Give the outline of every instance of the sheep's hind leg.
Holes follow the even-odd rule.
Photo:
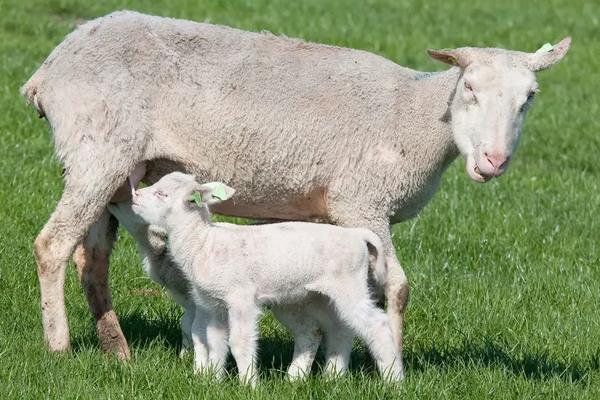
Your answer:
[[[88,153],[85,160],[73,160],[66,179],[64,191],[55,210],[35,241],[35,252],[38,276],[40,284],[42,316],[45,342],[51,351],[64,351],[70,348],[68,325],[64,299],[64,285],[66,266],[77,245],[82,242],[89,229],[100,217],[113,194],[134,168],[135,161],[129,157],[127,163],[107,162],[99,156],[96,165],[89,165],[91,159]],[[90,174],[90,171],[101,171],[101,173]],[[119,156],[113,152],[112,157]],[[105,309],[110,309],[107,303]],[[112,326],[117,324],[114,320]]]
[[[127,343],[120,326],[112,305],[110,289],[108,284],[109,268],[109,257],[115,240],[118,222],[105,210],[98,220],[94,223],[83,241],[75,250],[74,259],[81,283],[86,295],[90,310],[96,322],[96,326],[101,348],[103,351],[115,354],[121,359],[129,359],[130,355]]]

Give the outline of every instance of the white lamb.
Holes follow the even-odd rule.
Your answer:
[[[199,184],[193,176],[176,172],[167,175],[151,186],[135,191],[132,210],[149,224],[164,227],[168,238],[168,250],[175,264],[180,267],[191,283],[196,312],[192,327],[196,369],[215,368],[217,373],[222,373],[228,345],[235,359],[242,382],[256,383],[256,365],[257,321],[263,305],[283,306],[300,312],[305,304],[315,304],[314,299],[326,299],[341,321],[365,341],[379,369],[387,379],[398,380],[403,377],[402,364],[387,315],[375,305],[369,294],[368,279],[370,257],[375,256],[373,272],[377,281],[385,282],[386,270],[380,239],[369,230],[337,227],[330,225],[296,222],[246,227],[226,224],[212,224],[207,206],[228,199],[234,190],[221,183]],[[208,359],[204,359],[203,349],[208,349]]]
[[[326,375],[344,374],[348,369],[354,333],[340,321],[328,300],[321,295],[316,294],[299,305],[272,305],[271,310],[278,320],[290,329],[294,338],[294,353],[288,371],[288,376],[293,379],[305,377],[309,373],[317,351],[323,338],[325,351],[325,371]],[[191,285],[188,278],[176,264],[166,250],[166,231],[157,225],[150,225],[132,211],[130,201],[117,203],[110,203],[108,207],[110,211],[135,239],[141,254],[143,269],[152,280],[166,288],[177,302],[185,310],[181,321],[182,337],[182,347],[180,355],[185,354],[192,346],[192,325],[197,309],[191,294]],[[209,359],[207,345],[201,341],[196,344],[196,370],[201,370]],[[225,361],[223,354],[214,353],[210,362],[223,373],[222,365],[214,365]],[[221,335],[226,335],[226,325],[220,328]],[[230,224],[218,224],[214,226],[233,226]]]

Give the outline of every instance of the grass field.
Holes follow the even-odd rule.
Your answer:
[[[89,2],[69,0],[0,0],[0,399],[35,398],[341,398],[345,399],[390,398],[600,398],[600,217],[600,122],[600,11],[594,1],[419,1],[391,0],[356,2],[310,0],[304,1],[119,1]],[[233,378],[222,383],[200,380],[192,374],[192,360],[177,358],[179,309],[161,289],[143,275],[133,242],[124,231],[113,253],[111,275],[114,303],[133,354],[132,362],[123,364],[99,352],[94,326],[73,268],[69,268],[66,289],[73,350],[69,355],[50,355],[43,348],[37,277],[31,243],[55,206],[61,192],[60,165],[54,160],[49,130],[18,95],[18,88],[78,21],[125,8],[161,15],[207,21],[373,51],[406,66],[426,70],[444,69],[426,56],[425,48],[468,45],[493,46],[534,51],[544,43],[573,35],[573,48],[562,63],[538,76],[542,92],[528,117],[520,149],[507,175],[486,185],[475,184],[466,176],[462,159],[449,169],[438,193],[419,218],[394,227],[396,249],[413,285],[405,338],[406,379],[399,387],[385,387],[374,372],[361,344],[355,345],[352,376],[334,381],[324,381],[317,374],[305,384],[287,384],[281,371],[289,363],[292,345],[289,335],[268,316],[262,323],[261,362],[263,384],[254,392],[239,386]]]

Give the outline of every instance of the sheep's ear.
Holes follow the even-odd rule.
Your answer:
[[[458,66],[462,68],[466,68],[470,63],[471,61],[466,52],[461,49],[446,49],[438,50],[428,49],[427,52],[431,58],[444,63],[454,66]]]
[[[555,45],[547,43],[534,53],[528,54],[526,62],[527,67],[532,71],[535,72],[547,69],[551,67],[563,58],[569,50],[571,43],[571,37],[567,37]]]
[[[201,195],[203,202],[208,205],[217,203],[228,200],[235,193],[234,189],[220,182],[210,182],[202,184],[198,187],[198,191]]]

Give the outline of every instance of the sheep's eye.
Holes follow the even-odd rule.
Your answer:
[[[167,196],[167,194],[162,191],[161,192],[160,190],[155,192],[155,196],[161,198],[166,198]]]
[[[519,110],[520,113],[524,112],[531,103],[537,91],[533,90],[529,92],[525,103],[522,104]]]
[[[471,84],[466,81],[464,81],[464,85],[465,89],[470,90],[468,91],[472,91],[473,90]]]

